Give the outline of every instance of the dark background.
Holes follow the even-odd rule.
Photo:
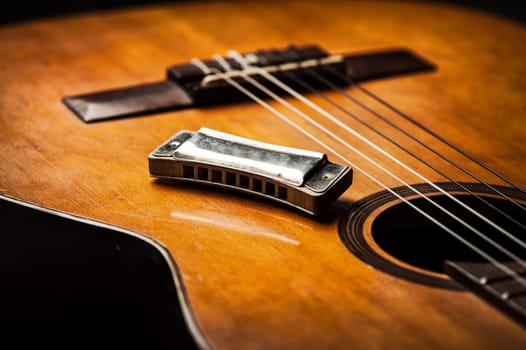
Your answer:
[[[4,3],[0,12],[0,24],[4,24],[40,18],[88,11],[102,9],[110,9],[131,6],[180,2],[192,2],[192,0],[155,1],[137,0],[39,0],[9,0]],[[526,22],[526,6],[520,1],[500,0],[481,0],[477,1],[473,0],[440,0],[437,2],[449,3],[481,10],[489,12],[515,21]],[[207,0],[193,0],[194,2]]]

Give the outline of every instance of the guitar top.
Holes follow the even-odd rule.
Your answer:
[[[374,348],[523,348],[526,340],[524,305],[526,260],[524,209],[526,179],[523,168],[526,158],[526,27],[481,13],[430,3],[313,1],[297,2],[231,2],[213,1],[146,7],[93,13],[21,23],[0,28],[0,133],[0,198],[114,227],[152,242],[164,255],[172,271],[187,325],[201,348]],[[400,70],[397,75],[363,75],[359,84],[352,80],[352,68],[339,72],[346,78],[328,89],[281,89],[266,83],[277,95],[224,102],[219,88],[200,96],[201,105],[189,86],[178,83],[185,95],[181,108],[161,108],[142,113],[130,113],[87,123],[81,116],[106,108],[92,99],[79,114],[62,99],[159,81],[177,82],[165,71],[170,67],[201,67],[199,73],[210,73],[200,64],[217,56],[234,58],[235,54],[285,48],[291,45],[320,47],[331,56],[355,57],[372,52],[403,50],[422,60],[429,69]],[[224,174],[213,187],[215,168],[177,175],[194,181],[170,181],[151,177],[147,157],[182,130],[213,130],[262,143],[307,151],[319,161],[339,162],[346,186],[322,204],[324,211],[318,218],[305,214],[303,202],[291,208],[278,188],[286,180],[260,165],[256,171],[274,176],[277,190],[267,193],[260,177],[249,178],[244,192],[229,187],[243,187],[243,173],[230,183]],[[243,80],[243,74],[222,72],[206,79],[211,84]],[[446,265],[470,272],[471,284],[445,270]],[[488,282],[485,267],[489,255],[494,279]],[[312,62],[298,59],[296,68],[307,69]],[[162,178],[175,173],[162,168]],[[311,168],[301,169],[305,180]],[[492,297],[480,294],[491,288]]]

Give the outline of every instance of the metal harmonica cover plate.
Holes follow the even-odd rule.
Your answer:
[[[198,132],[182,131],[173,136],[149,155],[149,170],[152,176],[204,183],[240,190],[280,201],[312,214],[318,214],[335,199],[348,188],[352,181],[352,172],[350,168],[329,162],[323,153],[269,144],[209,129],[203,128]]]
[[[201,162],[215,165],[268,177],[298,186],[303,184],[306,174],[320,162],[324,159],[324,154],[320,153],[268,144],[208,129],[203,127],[201,130],[174,150],[173,157],[175,158]]]

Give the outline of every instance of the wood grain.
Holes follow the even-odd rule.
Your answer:
[[[438,64],[438,72],[374,81],[364,85],[522,186],[526,186],[523,168],[526,157],[526,133],[524,121],[526,109],[525,27],[488,15],[430,3],[392,2],[226,2],[212,1],[93,13],[6,26],[0,29],[0,134],[1,194],[61,211],[104,222],[152,237],[167,247],[180,268],[189,302],[201,331],[213,348],[240,348],[521,348],[526,342],[525,330],[471,294],[433,288],[405,281],[366,266],[343,246],[337,232],[338,218],[319,222],[285,208],[232,193],[193,186],[160,184],[148,176],[147,154],[178,130],[207,127],[262,141],[322,151],[320,147],[255,104],[249,103],[204,110],[187,110],[85,125],[60,102],[63,96],[158,80],[169,65],[234,49],[243,52],[261,48],[316,43],[333,54],[405,46]],[[357,172],[353,186],[340,198],[341,207],[382,189]],[[491,182],[500,183],[451,150],[437,144],[444,153]],[[412,165],[415,161],[350,120],[352,126]],[[468,180],[465,175],[440,162],[412,142],[401,138],[410,148],[442,166],[460,180]],[[398,186],[339,144],[334,146],[391,186]],[[437,142],[391,113],[390,118],[431,144]],[[434,172],[414,164],[433,181],[444,180]],[[377,127],[385,127],[372,115],[360,112]],[[354,96],[365,98],[358,90],[348,90]],[[408,174],[409,182],[422,182]],[[329,96],[342,101],[335,92]],[[390,113],[376,103],[375,108]]]

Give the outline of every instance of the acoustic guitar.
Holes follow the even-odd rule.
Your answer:
[[[438,348],[524,348],[526,341],[526,200],[524,168],[526,157],[526,27],[480,12],[425,2],[229,2],[215,1],[132,8],[18,23],[0,28],[0,149],[1,201],[115,232],[155,249],[170,273],[170,283],[190,335],[199,348],[235,349]],[[234,148],[242,151],[234,165],[218,150]],[[198,140],[220,142],[188,154],[181,150],[196,147]],[[288,157],[305,161],[297,167],[274,160]],[[181,164],[175,157],[177,152],[187,157]]]

